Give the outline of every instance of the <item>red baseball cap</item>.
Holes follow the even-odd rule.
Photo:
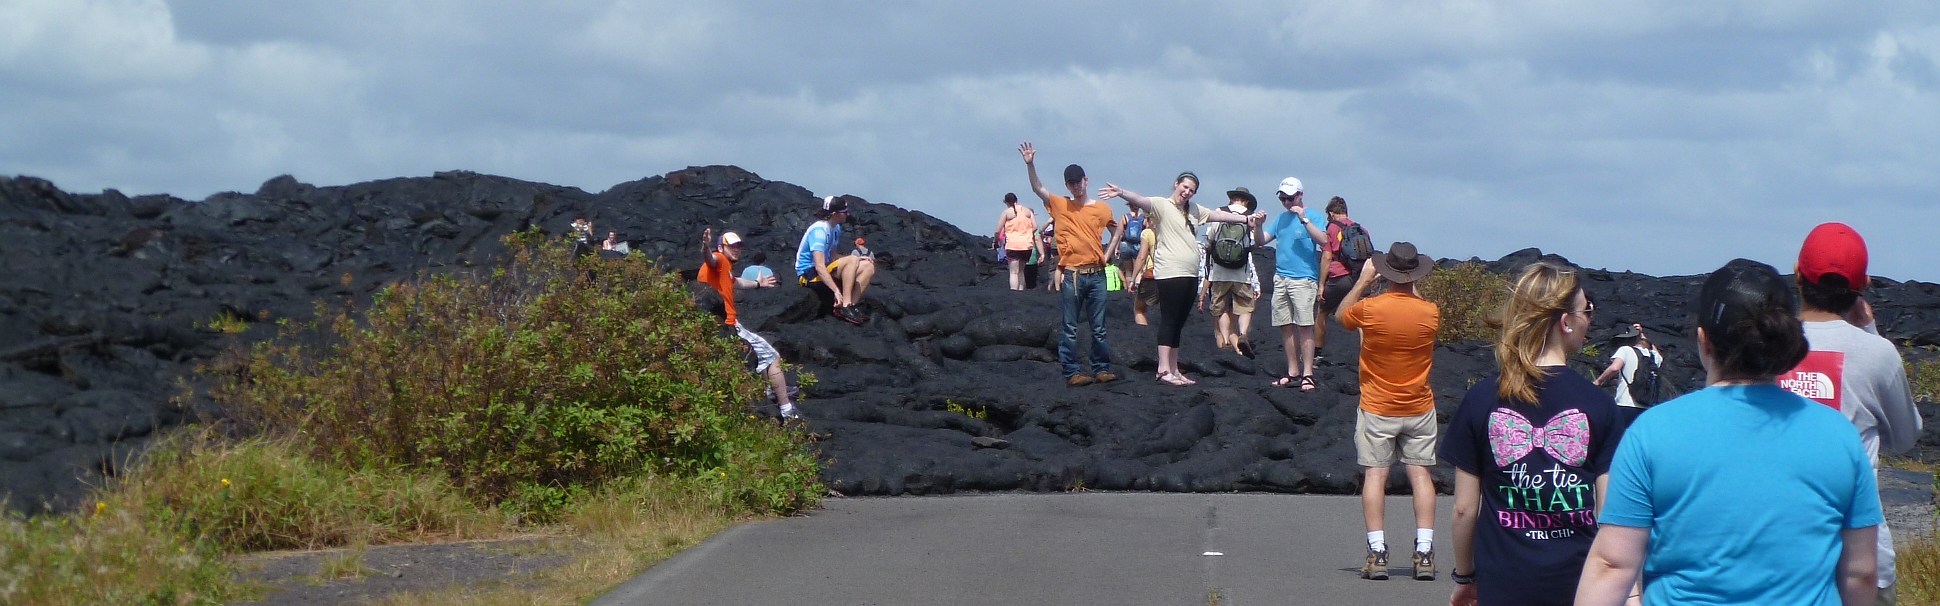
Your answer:
[[[1837,275],[1846,279],[1847,287],[1856,290],[1863,290],[1870,284],[1867,272],[1868,254],[1866,245],[1862,237],[1848,225],[1834,222],[1819,225],[1807,236],[1801,249],[1797,265],[1797,272],[1801,279],[1813,284],[1820,284],[1822,279],[1829,275]]]

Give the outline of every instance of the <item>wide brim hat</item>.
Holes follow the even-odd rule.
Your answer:
[[[1412,243],[1404,242],[1395,242],[1386,254],[1373,257],[1375,268],[1382,277],[1394,283],[1410,283],[1420,280],[1432,272],[1435,266],[1432,259],[1420,254]]]
[[[1248,209],[1253,209],[1257,208],[1258,203],[1257,199],[1247,188],[1242,186],[1226,192],[1227,196],[1229,200],[1236,198],[1244,200]]]
[[[1622,331],[1613,338],[1622,339],[1630,339],[1642,336],[1642,332],[1633,325],[1631,326],[1626,326]]]

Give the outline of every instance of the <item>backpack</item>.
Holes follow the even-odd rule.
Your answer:
[[[1135,245],[1140,244],[1141,242],[1144,219],[1143,215],[1131,215],[1126,222],[1121,241]]]
[[[1337,221],[1333,223],[1340,228],[1340,257],[1344,265],[1351,271],[1358,272],[1365,262],[1372,256],[1374,247],[1368,232],[1358,223],[1343,223]]]
[[[1632,347],[1637,353],[1637,364],[1627,388],[1632,400],[1637,406],[1647,408],[1661,402],[1662,382],[1656,358],[1639,347]]]
[[[1247,225],[1238,223],[1223,223],[1212,232],[1212,260],[1220,266],[1232,269],[1244,269],[1249,259],[1250,248],[1244,243],[1248,230]]]

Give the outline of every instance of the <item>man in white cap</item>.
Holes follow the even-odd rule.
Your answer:
[[[1288,177],[1282,181],[1276,194],[1287,211],[1270,223],[1261,225],[1255,239],[1259,246],[1274,245],[1276,252],[1271,304],[1273,325],[1280,328],[1287,360],[1287,373],[1272,384],[1279,387],[1298,387],[1304,391],[1312,391],[1318,387],[1312,375],[1315,351],[1314,336],[1320,273],[1319,243],[1326,241],[1326,216],[1318,210],[1310,210],[1305,206],[1302,183],[1298,178]]]
[[[722,298],[725,324],[734,329],[736,335],[748,345],[756,355],[757,361],[754,370],[769,380],[783,419],[799,418],[799,413],[792,402],[781,366],[778,351],[763,338],[739,323],[734,300],[735,289],[772,288],[778,284],[772,275],[757,281],[735,277],[732,264],[740,259],[742,250],[740,237],[735,232],[724,232],[712,252],[706,252],[696,279],[713,288]],[[707,251],[710,244],[714,244],[713,229],[704,230],[702,251]]]

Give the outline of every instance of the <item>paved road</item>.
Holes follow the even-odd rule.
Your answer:
[[[1454,584],[1445,577],[1452,562],[1443,554],[1437,582],[1407,580],[1408,557],[1398,549],[1391,581],[1359,580],[1365,540],[1358,497],[1244,494],[1079,493],[1067,494],[832,499],[810,516],[740,525],[680,554],[593,602],[600,606],[695,605],[974,605],[1043,604],[1204,605],[1214,602],[1226,606],[1273,604],[1444,605]],[[1387,524],[1398,545],[1411,544],[1413,529],[1408,498],[1389,499]],[[1446,553],[1449,498],[1438,498],[1437,550]]]

